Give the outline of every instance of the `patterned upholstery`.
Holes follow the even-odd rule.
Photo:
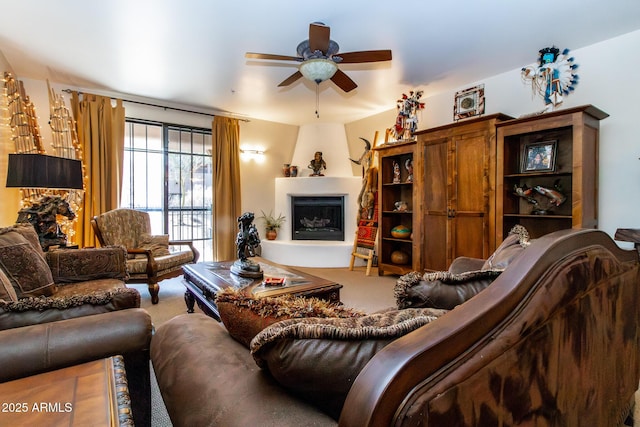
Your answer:
[[[124,281],[128,276],[126,268],[126,252],[122,246],[99,248],[75,249],[65,249],[43,252],[38,240],[38,236],[33,225],[20,223],[9,227],[0,228],[0,330],[51,322],[130,308],[140,307],[140,295],[135,289],[127,289]],[[44,288],[41,284],[48,285],[48,292],[35,292]]]
[[[168,241],[168,255],[156,256],[158,252],[158,243],[164,239],[154,239],[151,233],[150,219],[148,213],[124,208],[119,208],[94,217],[92,223],[97,238],[101,246],[119,245],[125,247],[128,253],[127,268],[130,277],[128,282],[148,283],[150,293],[154,304],[158,302],[159,287],[158,282],[164,279],[182,274],[182,266],[189,263],[196,263],[199,256],[191,241]],[[183,250],[177,251],[171,250],[178,246],[186,247]]]
[[[127,209],[117,209],[104,213],[96,218],[100,231],[104,245],[122,245],[129,249],[138,248],[138,236],[144,233],[150,233],[151,229],[149,215],[143,212]]]

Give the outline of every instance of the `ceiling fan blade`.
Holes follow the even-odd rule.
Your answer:
[[[309,29],[309,47],[312,52],[319,50],[325,54],[329,48],[330,34],[330,27],[327,26],[321,23],[311,23]]]
[[[280,83],[278,86],[279,87],[287,86],[293,83],[299,79],[303,76],[301,72],[300,71],[296,71],[296,72]]]
[[[275,60],[279,60],[298,61],[299,62],[303,60],[303,58],[290,56],[270,54],[247,52],[245,55],[246,58],[259,59]]]
[[[358,63],[375,62],[388,61],[392,59],[392,54],[391,50],[372,50],[370,51],[363,51],[342,53],[338,53],[337,56],[343,58],[342,63]]]
[[[344,91],[349,92],[357,87],[357,84],[349,77],[345,73],[338,69],[331,79],[334,83]]]

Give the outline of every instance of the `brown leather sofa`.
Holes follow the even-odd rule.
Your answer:
[[[181,315],[160,326],[151,343],[151,356],[161,393],[174,426],[289,426],[312,426],[335,425],[359,427],[401,425],[441,426],[532,425],[543,426],[620,425],[629,413],[640,376],[640,265],[637,251],[620,249],[606,233],[596,230],[564,230],[536,239],[482,291],[433,321],[389,343],[369,359],[350,386],[340,414],[333,418],[292,388],[297,378],[290,378],[286,388],[266,369],[259,369],[247,348],[232,339],[221,325],[202,314]],[[326,381],[341,377],[340,366],[324,366],[331,355],[326,350],[314,353],[316,370],[336,368]],[[355,342],[338,356],[351,357],[360,351],[361,343]],[[317,400],[324,400],[325,384],[317,383]],[[262,331],[251,343],[268,330],[288,321],[279,322]],[[319,345],[308,339],[308,346]]]
[[[0,331],[0,383],[95,360],[122,354],[124,359],[132,411],[135,424],[139,426],[151,426],[151,407],[149,351],[152,334],[152,325],[150,316],[144,309],[135,308],[9,329]]]
[[[0,330],[131,308],[140,307],[140,296],[137,290],[126,287],[125,281],[128,277],[126,265],[127,251],[122,247],[59,250],[43,252],[39,244],[38,236],[31,224],[18,224],[8,227],[0,228]]]

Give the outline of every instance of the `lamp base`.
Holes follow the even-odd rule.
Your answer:
[[[17,223],[28,223],[32,224],[39,238],[40,244],[43,250],[47,251],[50,246],[67,246],[67,237],[57,222],[57,215],[63,216],[71,220],[75,218],[75,214],[66,200],[59,196],[49,196],[47,195],[31,206],[21,209],[18,213]]]

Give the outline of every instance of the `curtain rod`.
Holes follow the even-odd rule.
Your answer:
[[[160,108],[189,113],[194,114],[198,114],[213,117],[217,116],[215,114],[202,112],[161,105],[155,104],[139,101],[130,100],[119,98],[109,97],[112,99],[120,99],[124,102],[142,105]],[[74,91],[70,89],[63,89],[62,91],[66,93],[71,93]],[[251,122],[247,119],[236,118],[237,120],[245,122]],[[77,91],[78,94],[84,94],[80,91]],[[224,117],[221,113],[217,115]],[[235,118],[234,116],[230,118]]]

